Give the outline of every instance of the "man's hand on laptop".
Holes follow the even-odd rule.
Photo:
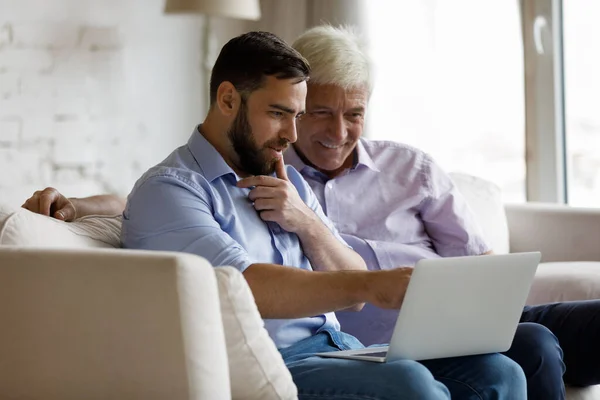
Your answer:
[[[391,270],[377,271],[369,273],[367,284],[368,292],[368,302],[378,307],[388,309],[399,309],[403,302],[407,287],[413,271],[413,267],[399,267]]]
[[[34,192],[32,196],[26,200],[22,207],[39,214],[53,217],[60,220],[69,221],[76,219],[77,215],[76,208],[72,201],[57,191],[57,189],[50,187],[48,187],[42,190]]]

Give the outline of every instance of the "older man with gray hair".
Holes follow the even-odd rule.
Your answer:
[[[449,177],[430,156],[419,150],[400,143],[368,140],[362,137],[365,116],[372,87],[372,69],[365,44],[353,29],[322,26],[311,29],[300,36],[293,45],[311,64],[311,78],[308,86],[306,114],[298,128],[298,139],[286,153],[285,160],[300,172],[316,194],[322,206],[345,240],[362,256],[370,270],[380,270],[415,264],[419,259],[490,254],[492,250],[484,238],[473,214]],[[565,381],[573,385],[584,386],[600,383],[599,359],[600,355],[600,300],[525,307],[512,348],[505,354],[521,365],[528,378],[528,399],[552,399],[564,397],[562,352],[556,341],[556,336],[565,353],[566,370]],[[368,305],[359,313],[337,312],[342,328],[367,344],[388,342],[398,313]],[[543,362],[533,361],[542,353]]]

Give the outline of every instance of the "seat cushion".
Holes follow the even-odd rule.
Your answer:
[[[566,394],[566,400],[600,400],[600,385],[596,385],[591,387],[585,388],[567,387]]]
[[[81,218],[73,222],[68,223],[31,212],[23,208],[0,204],[0,245],[48,247],[81,248],[103,248],[120,247],[120,238],[121,216],[89,216]]]
[[[532,305],[566,301],[594,299],[600,299],[600,262],[554,262],[550,263],[541,263],[538,268],[527,302],[527,304]]]

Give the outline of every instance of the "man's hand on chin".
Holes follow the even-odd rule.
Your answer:
[[[252,188],[249,193],[248,197],[253,203],[254,208],[258,211],[262,220],[267,221],[274,222],[280,225],[285,231],[298,233],[314,224],[317,218],[315,214],[305,203],[300,197],[294,185],[289,181],[284,163],[283,158],[279,158],[276,164],[276,177],[268,176],[253,176],[245,178],[239,181],[237,186],[243,188]]]

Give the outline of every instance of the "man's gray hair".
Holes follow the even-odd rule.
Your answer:
[[[364,85],[371,94],[372,86],[371,61],[367,53],[367,47],[366,43],[356,30],[348,26],[336,27],[329,25],[324,25],[311,28],[298,37],[292,46],[309,62],[311,69],[309,83],[324,84],[332,84],[347,89],[356,88]]]

